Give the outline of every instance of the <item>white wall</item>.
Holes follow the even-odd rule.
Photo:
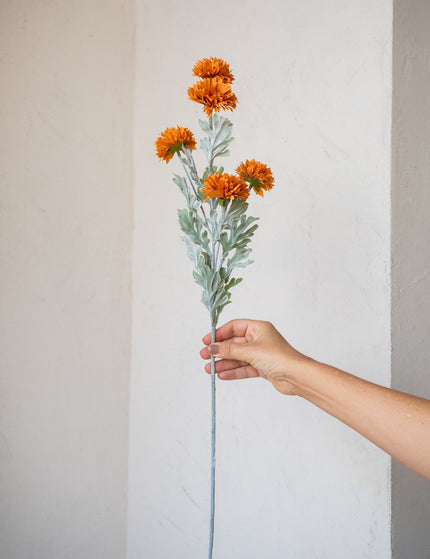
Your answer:
[[[0,359],[1,381],[0,458],[1,482],[0,557],[7,559],[119,559],[125,557],[126,527],[128,397],[131,316],[132,128],[134,54],[133,47],[134,22],[133,1],[101,0],[68,2],[19,0],[0,3],[0,62],[2,79],[0,109],[1,205],[1,342]]]
[[[392,387],[406,392],[430,398],[430,378],[429,374],[430,354],[429,334],[430,330],[430,188],[430,70],[429,66],[430,46],[429,26],[430,20],[430,4],[425,0],[417,0],[412,11],[409,0],[395,0],[394,5],[393,96],[393,147],[392,216]],[[395,461],[393,467],[392,513],[393,523],[393,559],[428,559],[430,555],[430,484]]]
[[[261,226],[253,244],[255,263],[244,272],[245,280],[234,292],[233,302],[221,319],[244,316],[269,319],[302,351],[383,385],[390,384],[390,158],[392,2],[363,0],[329,2],[292,0],[260,2],[219,2],[215,5],[192,0],[186,3],[137,1],[137,26],[133,339],[131,398],[128,559],[197,558],[206,554],[209,503],[210,389],[198,352],[209,322],[180,239],[175,210],[184,204],[170,176],[179,166],[157,162],[153,149],[154,140],[166,126],[186,125],[198,133],[197,119],[202,115],[201,108],[187,100],[186,88],[193,83],[192,66],[199,57],[218,56],[230,61],[237,79],[234,86],[240,102],[232,118],[237,139],[228,163],[230,169],[247,156],[268,162],[276,177],[276,188],[263,199],[253,200],[250,214],[261,216]],[[224,559],[289,558],[390,558],[390,460],[381,451],[335,420],[300,400],[281,396],[262,380],[218,384],[218,457],[215,556]]]
[[[220,1],[215,7],[192,0],[184,4],[138,0],[136,22],[133,0],[65,2],[18,0],[0,3],[1,98],[0,103],[1,250],[0,447],[1,482],[0,555],[9,559],[186,558],[205,556],[207,545],[209,494],[209,382],[197,353],[209,322],[179,236],[175,210],[184,204],[170,177],[176,163],[166,166],[155,159],[152,142],[165,127],[182,123],[197,132],[201,109],[187,100],[186,88],[194,82],[190,71],[197,58],[221,55],[234,67],[239,106],[232,116],[237,140],[228,163],[231,169],[247,156],[267,161],[276,175],[277,187],[262,200],[253,200],[251,212],[262,219],[254,244],[254,258],[221,321],[237,316],[271,319],[299,350],[381,384],[390,384],[390,329],[392,325],[393,386],[428,397],[428,351],[424,335],[428,330],[428,143],[428,4],[420,0],[412,11],[407,0],[396,0],[392,35],[392,1],[269,1],[264,4]],[[218,384],[218,457],[215,556],[225,559],[281,558],[389,558],[391,534],[394,559],[422,559],[428,554],[428,486],[397,463],[391,481],[388,457],[347,428],[300,400],[280,396],[264,380]],[[128,393],[131,341],[133,345],[130,421],[129,538],[126,552]],[[393,220],[390,240],[390,196],[391,58],[394,54],[393,140]],[[133,217],[133,92],[135,67],[137,103],[134,145],[136,184]],[[132,219],[136,222],[134,239],[133,302],[131,296]],[[390,323],[390,272],[393,278],[392,311]],[[137,59],[134,52],[135,22],[137,26]]]

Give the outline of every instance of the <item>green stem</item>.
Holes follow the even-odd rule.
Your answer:
[[[225,221],[227,209],[229,202],[229,200],[224,200],[222,207],[220,221],[219,230],[221,236],[222,231]],[[219,237],[217,240],[216,252],[215,261],[218,266],[218,269],[220,269],[222,265],[222,262],[218,263],[219,257],[220,247],[221,243]]]
[[[213,173],[213,165],[215,157],[214,157],[212,153],[213,149],[213,137],[211,133],[210,138],[210,143],[211,147],[210,156],[208,160],[209,164],[209,171],[212,176]],[[214,128],[213,123],[213,116],[212,114],[209,118],[209,124],[211,132],[213,133]]]
[[[185,172],[192,189],[196,198],[196,200],[200,200],[200,199],[197,192],[193,182],[189,174],[185,164],[181,156],[178,151],[178,156],[182,164],[184,171]],[[203,205],[203,203],[201,203],[200,208],[202,212],[205,222],[206,226],[209,232],[209,226],[206,214]]]

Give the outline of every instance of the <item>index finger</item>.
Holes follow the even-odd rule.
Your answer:
[[[245,319],[235,319],[228,322],[222,326],[217,329],[215,333],[215,340],[219,342],[229,339],[233,337],[245,337],[250,321],[251,320]],[[211,343],[211,333],[207,333],[203,338],[203,342],[207,345]]]

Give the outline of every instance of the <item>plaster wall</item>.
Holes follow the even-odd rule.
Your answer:
[[[0,118],[1,198],[0,215],[1,295],[0,403],[0,557],[7,559],[117,559],[126,557],[126,529],[128,390],[130,359],[131,301],[132,155],[133,74],[134,70],[134,13],[132,1],[102,0],[67,2],[18,0],[0,3]]]
[[[299,350],[382,385],[390,385],[390,218],[392,1],[385,0],[321,1],[277,0],[241,2],[219,1],[216,6],[195,0],[155,2],[138,0],[136,22],[135,230],[133,252],[133,326],[130,435],[128,559],[196,558],[206,555],[208,532],[210,452],[210,386],[198,353],[210,324],[180,238],[175,211],[184,204],[170,176],[180,170],[177,163],[159,163],[153,151],[153,141],[166,126],[188,126],[199,136],[197,120],[203,115],[200,107],[187,100],[187,88],[193,83],[192,68],[197,59],[214,55],[229,60],[236,77],[234,88],[240,102],[232,117],[235,139],[227,165],[232,171],[241,160],[254,157],[272,166],[277,187],[263,199],[253,199],[249,213],[262,218],[253,246],[255,263],[244,271],[244,282],[234,290],[233,304],[227,307],[220,321],[242,316],[271,320]],[[391,558],[390,460],[383,452],[329,416],[300,400],[279,395],[266,381],[258,380],[218,384],[217,494],[215,556],[230,559],[302,557],[329,559]]]
[[[164,127],[181,124],[197,132],[201,109],[185,99],[194,61],[205,56],[222,56],[234,67],[239,107],[232,115],[237,140],[227,164],[232,167],[249,156],[270,164],[278,181],[274,191],[252,203],[251,214],[262,217],[254,244],[254,258],[221,321],[241,315],[272,320],[299,350],[379,383],[390,385],[390,327],[392,339],[392,386],[430,398],[428,375],[429,288],[429,137],[428,6],[424,0],[394,2],[394,37],[391,2],[268,2],[262,14],[258,2],[217,3],[222,20],[198,1],[157,3],[138,0],[136,77],[134,295],[131,300],[132,183],[134,51],[134,7],[131,1],[58,2],[18,1],[0,4],[1,92],[0,115],[1,199],[1,431],[0,436],[1,494],[0,555],[13,559],[126,557],[127,427],[131,305],[134,313],[131,400],[128,558],[199,557],[206,552],[209,498],[209,382],[197,353],[209,322],[179,236],[175,210],[184,203],[171,180],[172,162],[167,168],[153,157],[153,141]],[[223,558],[284,557],[350,557],[387,558],[400,559],[427,558],[430,548],[427,527],[430,519],[428,484],[395,462],[390,485],[390,461],[383,453],[345,427],[305,403],[283,397],[260,380],[218,385],[218,435],[216,553]],[[391,54],[393,58],[392,154],[390,150],[391,105]],[[392,156],[392,234],[390,240],[390,170]],[[390,322],[390,272],[392,276],[392,305]]]
[[[430,70],[429,66],[430,48],[430,4],[425,0],[418,0],[411,5],[407,0],[394,0],[393,79],[392,192],[392,387],[430,399],[430,346],[429,342],[430,322],[430,188]],[[428,559],[430,555],[430,484],[398,463],[393,462],[392,510],[393,524],[393,559]]]

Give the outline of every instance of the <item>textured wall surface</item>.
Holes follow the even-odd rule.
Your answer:
[[[413,10],[408,0],[394,0],[393,100],[393,147],[392,219],[392,387],[430,399],[430,345],[429,341],[430,323],[430,83],[430,4],[425,0],[415,1]],[[428,559],[430,555],[430,484],[398,463],[393,463],[393,559]]]
[[[134,14],[132,2],[112,0],[63,2],[20,0],[0,3],[0,62],[2,81],[0,92],[0,148],[1,166],[0,249],[1,253],[0,446],[0,556],[5,559],[119,559],[125,557],[126,523],[128,398],[130,347],[132,188],[132,124],[134,56]]]
[[[170,176],[180,170],[175,161],[167,166],[154,158],[153,141],[166,126],[188,126],[199,136],[197,119],[202,117],[201,108],[187,100],[186,88],[193,83],[192,66],[197,59],[208,56],[223,57],[232,64],[239,104],[233,115],[235,143],[226,164],[231,171],[244,158],[255,158],[270,164],[276,178],[276,188],[263,199],[253,199],[249,214],[262,217],[253,245],[255,263],[244,271],[245,281],[234,290],[233,301],[221,320],[244,316],[271,320],[300,351],[383,385],[390,384],[390,169],[392,10],[391,1],[303,2],[297,0],[258,2],[218,2],[215,6],[194,0],[185,3],[137,1],[136,135],[135,140],[135,213],[128,559],[187,559],[205,556],[208,536],[210,430],[210,386],[198,353],[209,322],[179,236],[176,212],[184,203]],[[343,425],[303,401],[282,396],[261,379],[232,383],[218,383],[218,434],[215,556],[225,559],[296,558],[328,559],[390,558],[390,458]]]
[[[430,397],[428,376],[429,286],[429,54],[427,1],[394,0],[394,37],[391,1],[287,1],[249,2],[219,2],[215,7],[193,0],[184,3],[138,0],[136,18],[132,0],[71,2],[17,0],[0,4],[1,97],[0,166],[1,347],[0,352],[0,556],[10,559],[135,559],[196,558],[206,555],[209,511],[210,389],[198,352],[209,322],[180,239],[175,210],[184,204],[170,175],[180,167],[156,161],[152,142],[166,126],[187,125],[197,134],[201,108],[186,99],[196,59],[216,55],[232,63],[239,106],[231,116],[236,140],[226,164],[229,171],[247,157],[268,162],[276,176],[276,188],[263,199],[253,199],[250,214],[262,217],[253,245],[255,263],[248,269],[221,321],[240,316],[270,319],[299,350],[375,382],[390,385],[390,347],[394,388]],[[390,485],[390,460],[381,451],[344,426],[299,399],[283,397],[262,380],[218,384],[217,506],[215,556],[230,559],[304,557],[323,559],[390,559],[392,535],[393,559],[426,559],[429,555],[429,484],[395,462]],[[128,550],[126,554],[128,391],[131,343],[132,365],[130,422]],[[134,216],[133,211],[133,87],[136,91]],[[131,296],[132,223],[134,219],[133,302]],[[390,231],[390,182],[392,158],[392,231]],[[392,93],[393,146],[390,138]]]

